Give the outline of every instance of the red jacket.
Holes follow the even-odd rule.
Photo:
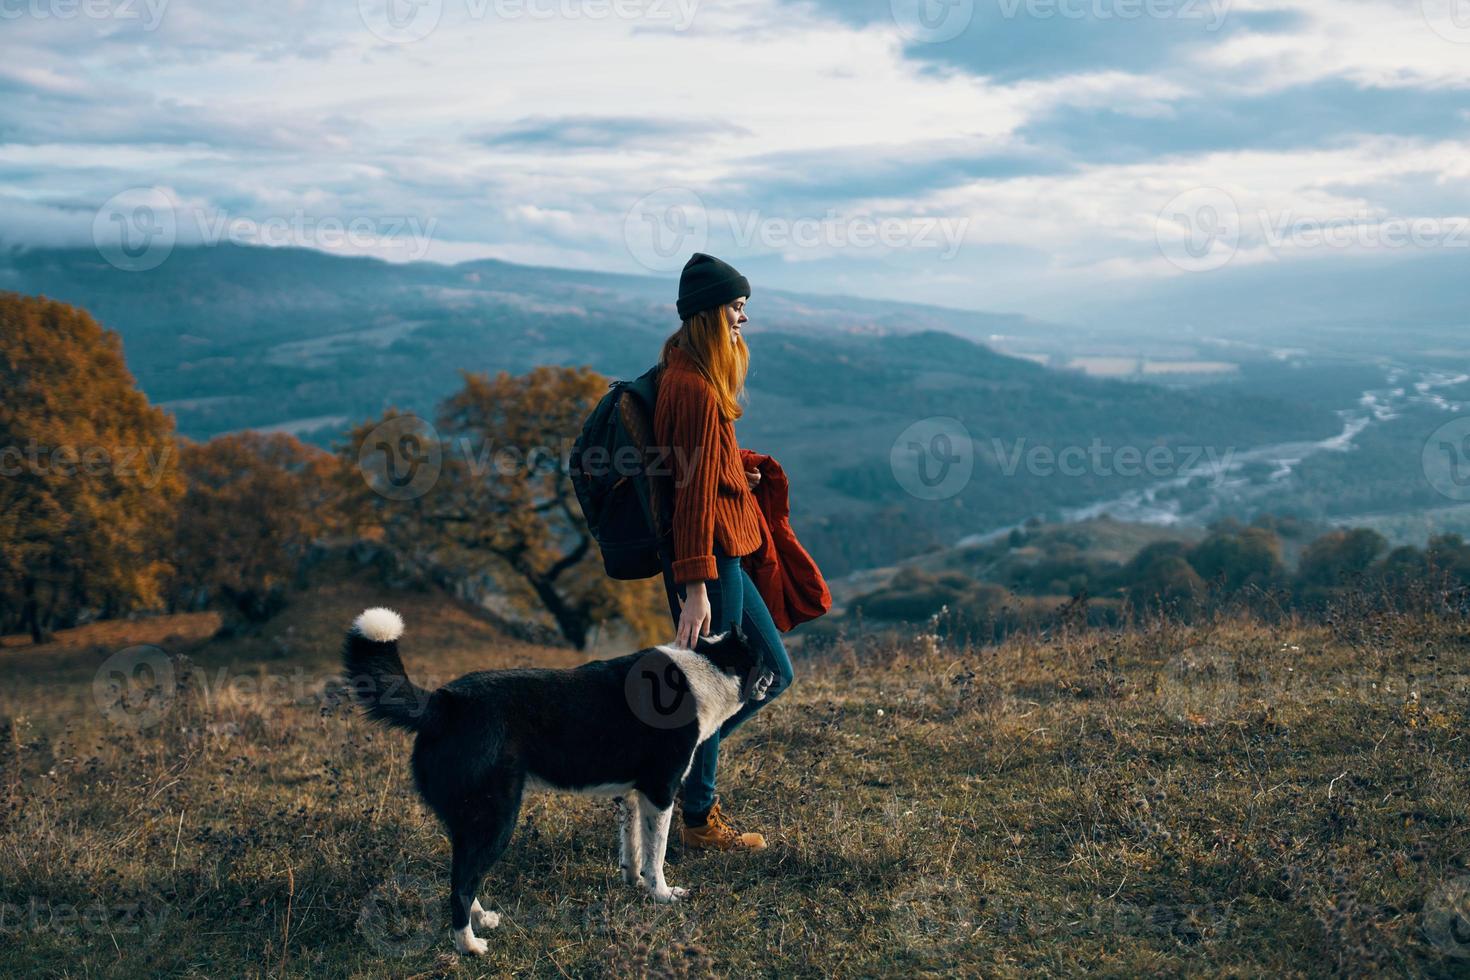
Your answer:
[[[789,484],[783,469],[772,457],[741,448],[740,455],[745,470],[759,470],[761,478],[753,493],[761,515],[761,546],[742,558],[742,566],[754,582],[778,630],[786,633],[796,625],[819,617],[829,611],[831,600],[829,589],[815,562],[798,541],[789,523]]]

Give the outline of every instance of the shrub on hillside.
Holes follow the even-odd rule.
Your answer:
[[[1217,585],[1226,592],[1234,592],[1250,586],[1266,588],[1281,581],[1285,574],[1281,559],[1281,542],[1274,532],[1264,528],[1250,527],[1241,529],[1227,528],[1217,529],[1187,553],[1189,564],[1205,582]]]
[[[863,616],[875,619],[912,623],[922,622],[937,614],[946,606],[954,606],[963,594],[976,584],[970,577],[958,572],[946,572],[936,575],[916,568],[904,568],[885,586],[854,599],[853,606],[861,610]]]
[[[1363,527],[1329,532],[1310,543],[1304,550],[1300,563],[1298,577],[1302,584],[1309,587],[1338,587],[1360,579],[1387,547],[1387,540],[1375,531]]]
[[[1129,598],[1134,606],[1145,609],[1163,606],[1175,609],[1187,610],[1204,597],[1207,591],[1206,584],[1182,554],[1161,554],[1144,564],[1129,586]]]
[[[1119,566],[1115,563],[1089,557],[1074,542],[1065,542],[1038,556],[1018,554],[1004,561],[999,577],[1000,581],[1014,592],[1033,595],[1074,596],[1083,593],[1096,594],[1106,589],[1119,572]]]

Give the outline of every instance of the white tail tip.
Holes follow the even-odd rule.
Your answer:
[[[353,630],[366,639],[379,643],[393,642],[399,639],[403,632],[404,624],[400,615],[391,609],[380,607],[364,610],[353,623]]]

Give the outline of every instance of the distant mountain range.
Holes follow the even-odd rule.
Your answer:
[[[1317,258],[1235,265],[1211,272],[1123,282],[1111,293],[1077,314],[1075,322],[1100,325],[1124,325],[1132,335],[1146,337],[1211,336],[1278,347],[1304,347],[1323,354],[1398,358],[1437,363],[1447,369],[1470,363],[1470,256],[1466,240],[1455,247],[1403,250],[1398,254],[1342,254],[1330,248]]]
[[[522,369],[543,363],[590,364],[612,375],[641,370],[676,323],[673,279],[570,271],[483,260],[448,266],[425,262],[398,264],[300,249],[225,246],[176,249],[161,267],[143,273],[117,270],[91,249],[15,251],[0,257],[0,288],[47,295],[84,307],[125,337],[130,365],[152,399],[171,402],[185,435],[204,437],[241,427],[292,426],[309,435],[313,418],[346,414],[355,418],[392,405],[429,412],[462,370]],[[759,291],[749,333],[871,335],[939,330],[980,342],[997,333],[1051,335],[1062,329],[1015,315],[981,313],[850,298]],[[375,374],[370,385],[352,384],[357,369]]]
[[[1227,448],[1330,435],[1338,424],[1328,409],[1225,386],[1188,390],[1089,378],[999,354],[983,344],[992,335],[1055,339],[1069,329],[1019,316],[756,288],[752,301],[750,403],[739,429],[742,444],[777,455],[792,477],[794,524],[819,560],[833,574],[886,563],[1030,515],[1108,497],[1145,479],[1096,469],[1069,477],[1017,463],[1016,449],[1086,447]],[[123,336],[129,364],[149,397],[174,412],[181,432],[195,439],[246,427],[285,430],[327,446],[348,426],[392,406],[432,416],[438,402],[458,386],[460,372],[522,371],[541,364],[588,365],[610,376],[630,376],[652,364],[662,339],[676,327],[673,280],[520,266],[488,259],[456,265],[398,264],[313,251],[224,246],[176,249],[160,267],[147,272],[123,272],[86,249],[14,251],[0,257],[0,288],[51,297],[81,306]],[[894,440],[916,421],[955,418],[973,441],[974,474],[956,494],[935,501],[915,496],[894,473]]]

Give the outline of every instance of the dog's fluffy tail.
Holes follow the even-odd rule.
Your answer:
[[[366,609],[356,618],[347,632],[343,653],[346,681],[353,697],[371,718],[391,726],[419,732],[430,724],[432,712],[432,694],[409,681],[396,646],[405,626],[399,614],[387,608]]]

